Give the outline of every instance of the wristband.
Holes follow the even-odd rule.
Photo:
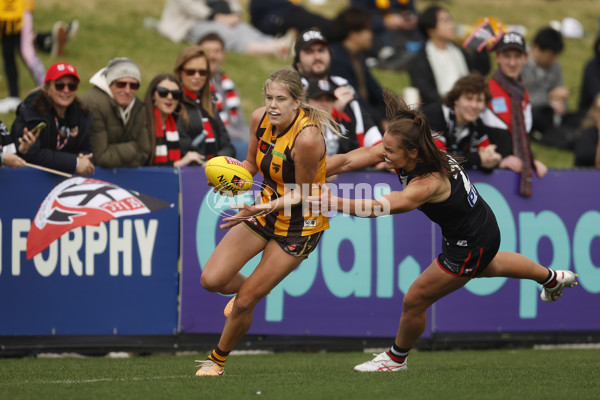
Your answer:
[[[3,154],[4,153],[0,152],[0,166],[3,167],[4,165],[4,161]]]

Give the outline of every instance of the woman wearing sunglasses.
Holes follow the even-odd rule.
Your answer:
[[[150,165],[164,165],[177,167],[191,165],[203,165],[204,157],[195,151],[190,151],[186,148],[181,147],[181,137],[188,137],[188,133],[177,128],[177,119],[187,120],[187,111],[181,104],[183,93],[182,87],[176,77],[170,74],[162,74],[155,77],[151,82],[146,92],[145,101],[151,154],[150,159]]]
[[[26,153],[21,156],[30,163],[65,172],[83,175],[93,173],[95,169],[92,157],[89,139],[90,128],[93,117],[90,111],[76,96],[80,79],[75,68],[69,64],[62,62],[51,65],[46,74],[43,86],[29,95],[17,110],[17,116],[11,130],[15,143],[21,142],[34,134],[37,138]]]
[[[82,95],[82,99],[94,113],[94,118],[90,134],[90,141],[95,157],[96,165],[107,168],[124,167],[136,167],[146,165],[150,154],[150,148],[147,131],[147,123],[144,102],[137,97],[137,92],[140,87],[140,71],[136,64],[128,58],[115,58],[93,76],[90,81],[94,86]]]
[[[178,127],[188,132],[190,137],[188,139],[180,138],[183,147],[188,147],[203,155],[207,160],[215,156],[235,156],[235,149],[231,142],[227,131],[220,117],[210,93],[210,70],[208,56],[200,46],[195,45],[183,49],[179,54],[175,62],[174,73],[183,86],[183,104],[186,109],[188,116],[187,124],[181,117],[178,122]],[[191,143],[186,142],[191,139]]]

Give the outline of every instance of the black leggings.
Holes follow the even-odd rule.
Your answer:
[[[3,61],[6,74],[8,88],[10,97],[19,97],[18,74],[15,55],[18,49],[20,52],[20,33],[10,35],[4,34],[3,33],[1,41]]]

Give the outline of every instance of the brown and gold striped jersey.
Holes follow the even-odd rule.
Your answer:
[[[307,116],[301,108],[298,114],[292,123],[288,128],[277,135],[273,134],[273,127],[265,112],[255,134],[258,140],[258,146],[256,156],[256,163],[263,176],[263,183],[261,193],[261,203],[265,203],[283,196],[295,182],[295,165],[291,155],[294,144],[298,135],[304,128],[315,125]],[[308,209],[304,210],[301,204],[255,218],[257,221],[268,233],[279,236],[304,236],[311,235],[329,228],[328,217],[320,213],[316,215],[311,214]],[[326,170],[326,157],[325,153],[319,162],[318,170],[313,185],[317,183],[325,184]]]

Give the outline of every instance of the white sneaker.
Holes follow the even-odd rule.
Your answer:
[[[565,270],[556,270],[556,278],[557,284],[553,287],[549,288],[542,286],[542,291],[540,295],[542,301],[547,302],[551,302],[555,301],[562,296],[562,290],[568,287],[573,287],[579,283],[575,280],[579,275],[571,271]]]
[[[73,19],[67,26],[66,28],[67,32],[66,37],[67,41],[71,40],[76,34],[78,32],[80,23],[77,19]]]
[[[374,359],[358,365],[354,367],[354,370],[358,372],[394,372],[403,370],[407,370],[407,363],[406,359],[403,363],[398,363],[394,361],[388,356],[387,352],[384,352],[377,355]]]
[[[8,97],[1,100],[0,101],[0,114],[5,114],[16,111],[17,108],[21,102],[21,100],[17,97]]]

